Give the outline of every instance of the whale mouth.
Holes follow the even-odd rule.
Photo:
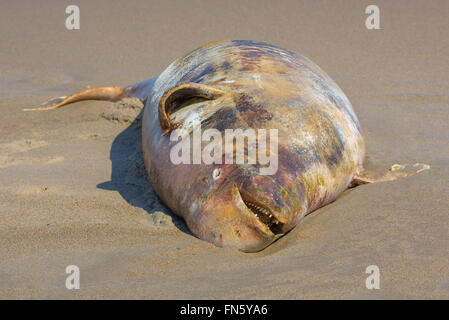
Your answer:
[[[266,226],[274,235],[282,234],[282,228],[283,224],[275,217],[271,209],[265,205],[259,202],[253,200],[249,200],[241,194],[242,199],[248,210],[254,214],[260,222]]]

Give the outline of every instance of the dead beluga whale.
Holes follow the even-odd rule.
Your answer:
[[[158,195],[175,213],[183,218],[191,231],[198,237],[221,247],[233,247],[246,252],[260,251],[295,227],[304,216],[333,201],[347,188],[367,183],[392,180],[411,175],[430,167],[422,164],[406,167],[395,165],[382,175],[364,171],[365,146],[358,119],[348,99],[335,82],[315,64],[301,55],[274,45],[253,41],[233,40],[207,44],[174,61],[155,81],[145,81],[125,87],[101,87],[88,89],[69,96],[53,99],[32,110],[49,110],[82,100],[99,100],[118,101],[124,98],[137,97],[145,103],[142,121],[142,141],[144,160],[149,179]]]

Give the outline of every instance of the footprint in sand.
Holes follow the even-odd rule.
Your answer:
[[[60,156],[56,157],[43,157],[39,158],[31,157],[24,157],[20,155],[31,150],[44,147],[49,144],[45,141],[40,141],[32,139],[22,139],[16,141],[0,144],[0,169],[8,167],[14,165],[23,164],[46,163],[54,163],[63,161],[64,157]]]

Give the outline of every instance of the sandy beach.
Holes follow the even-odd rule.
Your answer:
[[[343,0],[333,1],[75,1],[80,9],[80,30],[67,30],[65,8],[73,2],[50,0],[39,3],[20,0],[3,4],[0,13],[0,247],[0,299],[372,299],[449,299],[449,1],[375,1],[380,9],[380,30],[367,30],[365,8],[374,1]],[[225,39],[249,39],[267,42],[301,53],[315,62],[335,80],[349,98],[359,118],[367,148],[366,168],[385,172],[392,164],[427,163],[431,169],[409,178],[386,183],[365,185],[346,191],[334,202],[305,217],[294,230],[263,251],[251,254],[216,247],[195,237],[181,220],[159,201],[145,175],[140,144],[140,106],[133,103],[83,102],[49,112],[22,112],[23,108],[32,107],[50,98],[69,94],[90,87],[109,85],[122,86],[158,76],[173,60],[208,42]],[[80,290],[68,290],[65,285],[67,265],[77,265],[80,270]],[[380,268],[380,289],[368,290],[365,285],[369,264]]]

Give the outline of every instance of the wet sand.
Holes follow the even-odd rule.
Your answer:
[[[37,4],[32,1],[7,2],[0,11],[0,111],[0,298],[67,299],[89,298],[260,299],[295,299],[310,298],[339,299],[449,298],[449,36],[449,1],[374,1],[380,8],[381,30],[365,29],[365,8],[372,1],[191,1],[167,2],[77,1],[81,12],[81,30],[68,31],[65,27],[65,8],[70,2],[52,0]],[[176,58],[207,42],[221,39],[249,39],[269,42],[303,54],[323,68],[340,86],[350,99],[360,120],[367,147],[367,169],[385,170],[395,163],[429,163],[432,169],[409,178],[386,183],[366,185],[347,191],[334,202],[307,216],[294,230],[262,252],[251,254],[216,247],[193,236],[180,219],[175,217],[157,198],[145,177],[140,151],[139,106],[131,103],[85,102],[50,112],[22,113],[22,108],[33,106],[49,98],[68,94],[90,86],[124,85],[155,77]],[[78,265],[81,273],[81,290],[66,290],[66,265]],[[377,265],[380,269],[380,290],[368,290],[365,286],[367,265]]]

